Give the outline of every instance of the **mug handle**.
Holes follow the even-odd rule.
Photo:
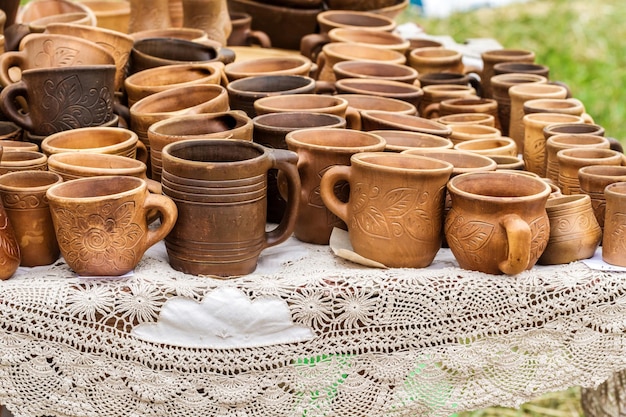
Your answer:
[[[160,213],[160,225],[156,228],[149,228],[147,235],[144,251],[166,237],[174,226],[178,216],[178,210],[176,205],[172,199],[164,195],[147,193],[144,205],[144,210],[147,216],[154,212]]]
[[[14,83],[9,74],[11,68],[21,68],[23,65],[23,61],[22,54],[19,52],[8,51],[1,55],[0,62],[0,84],[5,87],[9,85]]]
[[[353,107],[348,106],[346,110],[345,117],[347,125],[347,128],[355,130],[362,130],[362,126],[361,115],[359,111]]]
[[[306,35],[302,37],[300,44],[300,54],[316,62],[318,56],[321,52],[322,47],[326,44],[331,42],[330,37],[326,34],[311,33]]]
[[[265,32],[256,30],[251,30],[246,33],[246,42],[251,45],[256,43],[262,48],[271,48],[271,40]]]
[[[285,209],[285,213],[278,226],[265,234],[265,248],[279,244],[286,240],[292,233],[295,227],[297,216],[297,212],[300,202],[301,185],[300,178],[297,167],[298,154],[290,150],[268,148],[269,154],[272,161],[272,168],[276,169],[283,175],[281,176],[287,183],[287,194],[285,199],[287,204]]]
[[[136,159],[144,163],[145,164],[147,164],[149,157],[149,152],[146,146],[141,140],[137,140],[136,147]]]
[[[499,263],[499,269],[504,273],[508,275],[515,275],[522,272],[527,269],[530,259],[531,235],[530,226],[516,214],[508,214],[501,221],[501,225],[505,228],[508,245],[508,255],[506,260]]]
[[[2,89],[0,96],[0,108],[7,118],[14,122],[14,123],[28,131],[34,130],[34,125],[30,113],[26,113],[20,112],[16,106],[16,99],[23,98],[28,102],[28,93],[26,85],[23,81],[19,81],[19,82],[11,84]]]
[[[437,118],[441,115],[439,114],[440,104],[438,103],[431,103],[424,109],[423,113],[424,114],[419,116],[430,119],[435,118]]]
[[[343,180],[350,183],[351,171],[350,166],[346,165],[335,165],[325,172],[321,179],[320,186],[320,193],[322,200],[328,209],[346,223],[348,220],[348,203],[345,203],[338,199],[334,190],[337,183]]]

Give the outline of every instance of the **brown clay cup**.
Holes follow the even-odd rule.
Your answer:
[[[47,171],[19,171],[5,174],[0,176],[0,198],[16,236],[20,249],[20,265],[27,267],[50,265],[58,259],[60,253],[50,212],[46,192],[50,187],[63,181],[60,175]]]
[[[355,94],[372,95],[405,101],[417,108],[419,107],[424,94],[422,89],[415,85],[393,80],[381,80],[373,78],[348,78],[339,80],[335,84],[335,88],[338,94]]]
[[[431,134],[447,138],[451,135],[452,131],[451,127],[432,120],[417,116],[383,111],[369,110],[365,110],[361,112],[362,130],[366,131],[381,130],[402,130],[425,133]]]
[[[31,69],[23,72],[21,81],[5,87],[0,94],[0,107],[6,117],[32,134],[39,136],[46,136],[57,132],[84,127],[100,126],[114,119],[113,106],[115,86],[115,65],[87,65],[83,66]],[[16,102],[18,98],[23,99],[26,104],[26,109]]]
[[[371,61],[350,60],[339,62],[333,66],[333,70],[336,80],[351,78],[359,78],[387,80],[412,84],[416,84],[418,74],[416,70],[406,65],[385,62]]]
[[[40,170],[44,171],[47,170],[47,156],[43,153],[37,151],[25,150],[18,150],[14,151],[8,151],[3,153],[0,162],[0,175],[15,171],[36,170]]]
[[[465,69],[462,59],[463,57],[461,53],[452,49],[437,47],[414,48],[410,53],[408,60],[410,66],[417,70],[419,74],[437,73],[446,72],[464,73]]]
[[[182,39],[170,38],[147,38],[136,40],[131,50],[129,62],[129,73],[133,74],[144,70],[161,66],[174,65],[187,63],[188,64],[192,63],[199,64],[220,61],[220,52],[216,46],[208,43],[190,41]]]
[[[446,217],[445,226],[445,234],[447,242],[461,268],[492,274],[502,274],[515,275],[533,267],[546,247],[549,237],[550,227],[545,205],[551,191],[550,185],[540,179],[513,171],[495,171],[489,172],[468,173],[456,176],[449,181],[447,186],[452,200],[452,206]]]
[[[545,148],[546,148],[546,177],[553,182],[558,184],[559,170],[559,162],[557,158],[558,151],[565,149],[577,147],[597,148],[610,149],[610,143],[608,139],[598,135],[590,134],[571,134],[561,133],[559,134],[551,135],[547,137]],[[569,126],[589,126],[587,125],[566,125]]]
[[[361,152],[374,151],[384,151],[385,141],[380,136],[365,132],[348,129],[323,128],[298,129],[285,135],[288,148],[298,154],[298,170],[302,183],[300,202],[294,233],[296,238],[304,242],[324,245],[328,244],[333,228],[338,227],[346,230],[346,224],[328,209],[323,202],[320,195],[320,181],[325,172],[334,165],[348,165],[353,154]],[[344,183],[336,186],[335,192],[340,200],[347,201],[348,195],[348,186]]]
[[[619,182],[608,185],[605,189],[606,213],[602,245],[602,259],[609,264],[626,267],[626,259],[623,254],[626,253],[626,182]]]
[[[401,152],[410,149],[417,148],[440,149],[452,149],[453,145],[452,141],[443,137],[425,133],[415,132],[400,130],[375,130],[370,132],[380,136],[386,141],[385,151],[392,152]]]
[[[596,219],[602,229],[605,223],[606,201],[604,193],[605,188],[610,184],[618,182],[626,182],[626,166],[593,165],[583,167],[578,170],[578,175],[581,193],[589,195]]]
[[[241,61],[237,61],[227,64],[224,71],[229,81],[233,81],[239,79],[253,76],[264,75],[295,75],[306,76],[310,75],[312,62],[307,58],[303,56],[293,55],[294,56],[271,57],[262,57]]]
[[[464,98],[468,97],[472,98],[476,98],[477,92],[475,88],[469,85],[449,84],[434,84],[422,86],[422,89],[424,94],[421,102],[418,108],[418,112],[422,117],[426,117],[427,113],[426,109],[428,108],[437,110],[436,104],[448,99],[460,98]],[[428,116],[435,118],[439,116],[438,111],[429,110]]]
[[[265,249],[285,241],[293,232],[300,195],[300,180],[296,167],[297,154],[287,150],[267,148],[253,142],[226,139],[222,140],[187,140],[169,144],[163,150],[163,192],[175,201],[180,215],[172,231],[165,239],[170,264],[173,268],[190,274],[223,277],[247,275],[255,270],[259,254]],[[267,173],[269,169],[277,169],[282,172],[288,185],[287,209],[279,225],[266,233]]]
[[[445,195],[445,187],[453,168],[449,163],[421,156],[382,152],[365,152],[352,155],[350,166],[335,166],[326,171],[321,179],[320,192],[323,202],[329,210],[346,222],[352,247],[357,254],[390,267],[423,268],[431,264],[442,243],[442,223]],[[342,181],[348,182],[350,189],[349,202],[341,202],[334,193],[335,187]]]
[[[578,173],[579,169],[585,166],[596,165],[601,165],[620,166],[625,165],[625,157],[623,153],[609,149],[604,149],[579,147],[564,149],[557,152],[557,158],[559,166],[558,185],[564,195],[577,194],[581,193]]]
[[[493,99],[468,96],[459,98],[446,99],[438,103],[433,103],[426,108],[421,116],[428,118],[435,118],[449,115],[473,113],[488,114],[494,117],[494,127],[501,129],[498,116],[498,107],[497,102]]]
[[[487,156],[493,156],[495,155],[516,157],[518,153],[517,150],[517,146],[511,138],[500,136],[501,137],[472,139],[470,140],[459,142],[454,145],[454,149],[476,153]]]
[[[496,117],[485,113],[459,113],[443,116],[441,116],[435,120],[443,124],[450,125],[482,125],[490,127],[495,127],[495,123]]]
[[[535,60],[535,53],[531,50],[502,48],[482,52],[481,57],[483,64],[483,68],[481,74],[481,82],[483,90],[482,96],[486,98],[492,98],[491,77],[495,76],[494,65],[503,62],[518,62],[533,63]]]
[[[353,94],[336,94],[335,96],[348,100],[348,106],[358,111],[369,110],[376,110],[413,115],[417,115],[417,110],[414,105],[406,101],[377,95],[360,94],[357,93]]]
[[[263,48],[271,48],[271,40],[267,34],[261,31],[252,29],[252,16],[246,13],[240,12],[231,12],[230,15],[232,30],[227,40],[227,46],[245,46],[258,45]]]
[[[139,178],[128,176],[100,176],[78,179],[58,184],[48,189],[47,194],[58,243],[63,257],[70,268],[80,276],[120,276],[132,271],[141,259],[146,250],[161,240],[170,232],[176,221],[178,213],[175,203],[166,196],[149,193],[145,181]],[[148,227],[148,214],[156,209],[160,214],[160,222],[158,228]]]

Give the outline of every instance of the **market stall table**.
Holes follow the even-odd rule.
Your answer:
[[[14,277],[0,284],[0,401],[17,416],[344,416],[446,416],[459,411],[496,405],[516,406],[543,393],[573,386],[595,387],[626,365],[626,273],[594,270],[582,262],[550,267],[539,266],[516,276],[497,276],[461,270],[448,249],[442,249],[428,269],[381,269],[364,267],[335,256],[329,247],[304,244],[292,238],[286,243],[264,251],[255,274],[229,280],[190,276],[171,269],[162,242],[149,250],[131,276],[113,279],[76,277],[61,260],[53,266],[19,270]]]

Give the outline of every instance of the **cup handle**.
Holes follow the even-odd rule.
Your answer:
[[[149,152],[145,144],[140,140],[138,140],[136,146],[136,159],[146,164],[149,158]]]
[[[20,52],[16,52],[8,51],[10,52],[5,52],[0,60],[0,84],[5,87],[9,85],[14,83],[9,74],[11,68],[18,67],[22,67],[22,60]]]
[[[430,119],[439,117],[439,112],[440,104],[438,103],[431,103],[424,109],[423,113],[424,114],[419,116]]]
[[[360,112],[356,109],[350,106],[348,106],[346,110],[345,116],[347,128],[355,130],[362,130],[362,125]]]
[[[321,179],[320,186],[320,195],[327,208],[345,222],[348,220],[348,204],[343,202],[336,197],[334,189],[337,183],[342,180],[350,182],[351,171],[350,166],[344,165],[335,165],[325,172]]]
[[[34,130],[34,125],[30,113],[21,113],[16,107],[16,99],[22,97],[28,102],[28,93],[27,88],[24,82],[20,81],[9,85],[2,89],[0,96],[0,108],[7,118],[8,118],[16,124],[28,131]]]
[[[146,215],[154,211],[159,212],[160,214],[160,225],[156,229],[151,228],[148,230],[144,251],[166,237],[174,226],[178,216],[177,206],[172,199],[164,195],[148,193],[145,200],[144,208]]]
[[[320,75],[321,75],[323,70],[326,63],[326,56],[324,52],[322,50],[317,57],[316,64],[318,68],[314,78],[316,79],[314,80],[319,80]]]
[[[301,55],[305,56],[315,62],[321,51],[322,47],[326,44],[331,42],[330,37],[326,34],[322,34],[312,33],[306,35],[302,37],[300,44],[300,51]]]
[[[514,275],[522,272],[527,269],[530,259],[531,235],[530,226],[516,214],[510,214],[505,216],[501,221],[502,226],[505,228],[508,245],[508,255],[506,260],[499,263],[499,269],[504,273],[510,275]]]
[[[265,32],[256,30],[250,30],[246,35],[246,40],[248,44],[252,44],[256,43],[262,48],[271,48],[271,40]]]
[[[293,233],[297,217],[297,212],[300,202],[301,185],[300,178],[297,167],[298,153],[284,149],[276,149],[268,148],[272,162],[271,168],[277,169],[282,175],[281,177],[287,182],[287,194],[285,199],[287,204],[285,209],[285,213],[278,226],[265,234],[265,248],[282,243]]]

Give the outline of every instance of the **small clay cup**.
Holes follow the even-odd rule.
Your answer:
[[[333,66],[333,70],[336,80],[351,78],[379,79],[399,82],[403,82],[409,84],[415,84],[418,76],[417,70],[405,65],[385,62],[372,61],[350,60],[339,62]]]
[[[618,266],[626,267],[626,259],[624,256],[626,245],[626,182],[619,182],[607,185],[604,192],[606,203],[606,213],[602,245],[602,259],[607,263]]]
[[[224,71],[229,81],[233,81],[242,78],[261,75],[295,75],[306,76],[310,75],[312,62],[307,58],[303,56],[293,55],[294,56],[256,58],[243,61],[236,61],[226,65]]]
[[[366,11],[350,10],[328,10],[318,14],[317,19],[321,33],[326,33],[335,28],[363,28],[369,30],[391,32],[396,28],[397,24],[394,20],[386,16]]]
[[[35,143],[25,141],[11,140],[0,140],[0,144],[5,152],[18,151],[22,151],[26,150],[31,151],[39,151],[39,146]]]
[[[496,162],[497,165],[496,170],[524,170],[524,163],[523,159],[522,159],[517,156],[503,155],[489,155],[488,157]]]
[[[620,166],[625,165],[626,157],[620,152],[609,149],[578,147],[573,148],[564,149],[557,152],[557,158],[559,166],[558,184],[564,195],[577,194],[581,193],[578,173],[579,169],[585,166],[596,165],[601,165]]]
[[[545,65],[538,64],[533,62],[502,62],[494,65],[493,67],[494,75],[507,74],[513,73],[517,74],[522,73],[528,74],[539,75],[549,79],[549,67]]]
[[[495,127],[495,120],[498,118],[485,113],[459,113],[457,114],[453,114],[440,117],[434,120],[446,125],[481,125],[491,127]]]
[[[450,140],[443,137],[425,133],[415,132],[400,130],[375,130],[369,132],[381,136],[386,142],[385,151],[394,152],[401,152],[410,149],[417,148],[440,149],[452,149],[453,144]]]
[[[321,198],[328,209],[346,222],[352,247],[357,254],[390,267],[421,268],[431,264],[442,243],[442,224],[445,194],[445,186],[454,167],[449,163],[421,156],[382,152],[365,152],[352,155],[349,166],[333,166],[322,177],[320,187]],[[350,196],[348,202],[342,202],[335,194],[335,188],[342,180],[350,185]],[[372,213],[376,213],[375,226],[371,219]]]
[[[483,93],[482,96],[486,98],[492,98],[491,77],[495,75],[494,68],[495,65],[503,62],[513,62],[534,63],[535,59],[535,52],[530,50],[501,48],[482,52],[481,57],[483,64],[481,75],[481,81],[483,89]]]
[[[498,116],[498,109],[497,100],[470,96],[465,97],[446,99],[432,104],[425,108],[421,116],[428,118],[438,118],[444,116],[455,114],[460,114],[475,113],[488,114],[494,116],[494,128],[501,129]]]
[[[367,28],[351,27],[340,27],[329,30],[328,36],[332,42],[343,42],[364,44],[384,49],[394,50],[405,54],[410,46],[410,42],[399,35],[391,32],[375,30],[371,30]]]
[[[361,94],[353,93],[355,94],[336,94],[335,97],[339,97],[348,101],[348,106],[358,111],[371,110],[385,111],[411,115],[417,115],[417,110],[415,106],[406,101],[377,95]]]
[[[147,38],[135,41],[130,56],[129,69],[129,73],[133,74],[143,70],[160,66],[172,65],[190,63],[200,64],[210,62],[221,61],[220,52],[215,46],[205,43],[196,42],[172,38]]]
[[[39,170],[43,171],[47,170],[47,156],[41,152],[26,150],[19,150],[17,151],[12,151],[4,152],[0,161],[0,175],[16,171],[35,170]]]
[[[455,145],[465,141],[472,140],[490,138],[490,139],[503,137],[502,136],[499,130],[493,127],[483,125],[465,124],[453,124],[449,126],[451,130],[450,138]]]
[[[558,184],[559,168],[559,163],[557,157],[558,151],[569,148],[578,147],[597,148],[610,149],[610,143],[607,139],[601,136],[590,134],[563,134],[548,135],[546,142],[546,178],[557,184]]]
[[[593,118],[585,111],[584,104],[579,100],[575,98],[566,98],[564,99],[537,99],[529,100],[524,103],[524,113],[527,115],[533,113],[555,113],[573,115],[582,117],[586,123],[594,124]]]
[[[245,46],[258,45],[263,48],[270,48],[272,45],[271,40],[267,34],[259,30],[252,30],[252,17],[250,14],[239,12],[240,13],[231,12],[230,15],[232,30],[227,40],[227,46]]]
[[[417,70],[419,74],[448,72],[465,73],[465,68],[462,59],[462,54],[458,51],[446,48],[436,47],[415,48],[410,52],[408,60],[410,66]]]
[[[255,113],[258,115],[273,113],[298,111],[324,113],[337,115],[346,119],[348,128],[358,124],[358,112],[354,109],[349,107],[346,99],[337,96],[314,94],[290,94],[286,95],[281,95],[269,96],[258,99],[254,102]]]
[[[431,134],[447,138],[451,135],[452,131],[450,126],[444,125],[435,121],[417,116],[380,111],[370,110],[361,111],[362,130],[366,131],[381,130],[404,130]]]
[[[447,84],[435,84],[423,86],[422,89],[424,94],[420,104],[418,107],[418,111],[421,116],[425,117],[427,108],[433,108],[436,104],[448,99],[461,98],[477,98],[477,92],[475,88],[469,85]],[[430,116],[435,118],[439,116],[438,112],[430,112]]]
[[[499,155],[516,157],[518,153],[517,150],[517,146],[511,138],[500,136],[501,137],[487,138],[473,139],[460,142],[454,145],[454,149],[471,152],[487,156]]]
[[[420,105],[422,98],[424,94],[421,88],[415,85],[393,80],[384,80],[372,78],[348,78],[339,80],[335,84],[335,88],[338,94],[355,94],[372,95],[406,101],[416,108]]]
[[[73,180],[55,185],[48,189],[46,194],[48,198],[53,221],[61,253],[69,267],[80,276],[120,276],[132,271],[142,258],[146,250],[164,238],[170,232],[176,221],[178,213],[175,203],[166,196],[149,193],[145,181],[139,178],[128,176],[99,176]],[[148,214],[155,209],[160,215],[159,227],[148,227]]]
[[[208,39],[206,31],[197,28],[177,27],[173,27],[154,29],[148,29],[128,34],[136,41],[149,38],[172,38],[198,42],[207,40]]]
[[[0,198],[7,216],[13,227],[20,249],[20,266],[31,267],[53,264],[58,258],[60,253],[46,195],[46,191],[51,187],[64,181],[59,174],[46,171],[29,170],[8,173],[0,176]]]
[[[604,228],[606,207],[606,201],[604,193],[605,188],[610,184],[618,182],[626,182],[626,166],[593,165],[582,167],[578,171],[578,175],[581,193],[589,195],[596,219],[601,228]]]

